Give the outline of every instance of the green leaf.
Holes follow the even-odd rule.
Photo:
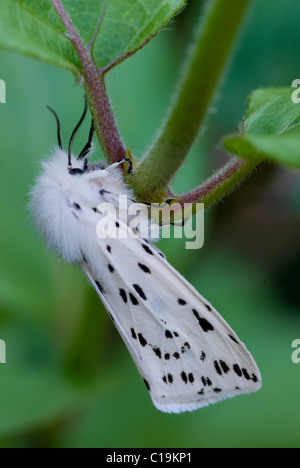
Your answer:
[[[81,64],[73,46],[64,34],[65,28],[62,22],[54,10],[50,0],[37,0],[33,1],[29,0],[1,0],[0,21],[0,48],[16,51],[50,63],[60,67],[66,68],[76,73],[81,68]]]
[[[244,158],[254,160],[256,159],[258,163],[262,160],[267,158],[283,164],[298,168],[300,168],[300,125],[296,125],[296,126],[281,134],[277,135],[255,135],[249,134],[245,136],[234,136],[227,138],[224,144],[225,148],[230,152]]]
[[[292,100],[292,95],[295,89],[291,88],[269,88],[265,89],[260,89],[253,92],[249,100],[249,106],[247,115],[244,124],[245,133],[249,133],[259,135],[269,135],[281,133],[285,131],[297,122],[297,120],[300,116],[300,105],[295,104]]]
[[[79,1],[69,0],[62,0],[63,5],[68,13],[86,45],[92,40],[100,18],[102,17],[101,27],[94,45],[94,56],[96,64],[99,68],[105,67],[116,61],[121,57],[131,54],[143,45],[150,38],[159,32],[185,5],[185,0],[83,0]],[[39,59],[71,70],[75,72],[81,69],[81,64],[72,44],[67,37],[66,27],[57,13],[50,0],[2,0],[0,16],[0,47],[21,52]]]
[[[300,129],[299,125],[300,119],[300,105],[293,102],[292,95],[295,90],[291,88],[272,88],[258,90],[252,93],[249,102],[249,108],[245,119],[243,123],[243,134],[227,136],[223,141],[224,148],[231,153],[238,156],[258,163],[266,158],[294,167],[300,168]]]
[[[86,45],[90,42],[97,27],[98,19],[103,13],[103,18],[99,33],[96,40],[94,48],[94,56],[96,63],[99,68],[105,67],[114,62],[122,56],[130,54],[144,44],[146,40],[157,34],[186,4],[186,0],[91,0],[82,0],[79,5],[73,0],[64,0],[63,2]],[[84,16],[81,11],[85,12]]]

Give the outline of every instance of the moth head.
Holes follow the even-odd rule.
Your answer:
[[[85,96],[85,101],[84,110],[82,115],[80,119],[72,133],[69,143],[66,164],[67,162],[67,169],[70,175],[80,175],[88,171],[89,167],[88,160],[86,156],[91,152],[93,148],[93,144],[92,142],[94,134],[95,129],[93,120],[92,119],[89,135],[88,141],[82,150],[77,158],[78,161],[83,161],[83,167],[74,167],[72,155],[72,148],[75,137],[84,120],[87,113],[88,104],[87,103],[87,99]],[[59,118],[56,112],[49,106],[46,107],[53,113],[56,120],[57,126],[57,131],[58,145],[60,150],[63,150],[62,144],[61,133],[61,127]]]
[[[117,175],[118,185],[122,178],[122,168],[125,162],[128,165],[127,174],[132,174],[133,164],[130,153],[130,150],[127,150],[126,157],[115,163],[114,163],[107,167],[101,163],[89,163],[87,157],[93,150],[93,138],[95,131],[94,122],[92,119],[88,140],[84,147],[77,158],[72,157],[72,148],[75,137],[85,118],[88,109],[87,98],[85,97],[84,111],[78,123],[72,133],[69,143],[66,161],[68,173],[73,176],[89,173],[100,170],[105,170],[105,174],[102,174],[103,177],[108,176],[111,174]],[[53,113],[56,120],[57,128],[58,148],[63,152],[61,133],[61,127],[59,118],[56,112],[49,106],[46,107]]]

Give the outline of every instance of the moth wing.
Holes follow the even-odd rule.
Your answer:
[[[165,259],[156,248],[141,238],[135,239],[126,239],[108,239],[105,248],[105,241],[99,239],[99,251],[101,255],[102,267],[106,273],[98,275],[87,262],[82,264],[83,269],[103,302],[128,348],[148,389],[154,404],[159,410],[170,413],[174,412],[191,411],[233,396],[258,391],[262,385],[259,371],[251,355],[234,332],[217,312]]]

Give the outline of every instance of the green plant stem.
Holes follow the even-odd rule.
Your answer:
[[[208,0],[205,13],[201,20],[195,44],[174,102],[167,119],[157,139],[146,155],[136,172],[132,185],[139,200],[147,202],[156,201],[166,189],[170,181],[184,161],[196,139],[207,115],[230,54],[241,22],[250,0]]]
[[[226,165],[200,186],[194,190],[182,196],[180,200],[180,204],[189,203],[204,203],[206,209],[207,208],[219,201],[226,195],[234,190],[234,188],[254,170],[264,159],[257,159],[254,161],[247,161],[234,157],[226,164]]]

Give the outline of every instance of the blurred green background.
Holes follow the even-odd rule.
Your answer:
[[[57,259],[45,250],[44,242],[34,228],[27,207],[30,189],[39,171],[39,162],[50,153],[57,139],[54,118],[44,107],[48,104],[55,108],[61,117],[65,146],[83,107],[83,93],[70,73],[18,55],[0,51],[0,76],[7,84],[7,104],[0,104],[1,165],[0,176],[1,198],[0,336],[7,344],[7,364],[0,364],[0,447],[131,447],[187,448],[196,447],[300,447],[300,365],[291,363],[292,341],[300,338],[300,242],[300,172],[265,163],[239,190],[206,213],[206,244],[200,251],[185,250],[183,240],[165,240],[159,244],[171,263],[219,310],[252,352],[262,372],[264,387],[259,393],[230,400],[190,414],[170,415],[159,413],[153,406],[129,354],[98,299],[81,272]],[[222,136],[235,131],[245,111],[247,97],[254,88],[273,86],[288,86],[299,76],[300,6],[298,0],[254,0],[233,59],[203,135],[174,183],[177,192],[183,192],[199,183],[227,160],[219,142]],[[192,38],[194,22],[203,1],[190,0],[190,6],[148,46],[109,75],[108,86],[122,134],[126,142],[137,156],[141,155],[153,137],[164,116],[178,77],[186,48]],[[88,121],[75,141],[77,151],[85,143],[89,125]],[[96,144],[96,157],[101,154]]]

